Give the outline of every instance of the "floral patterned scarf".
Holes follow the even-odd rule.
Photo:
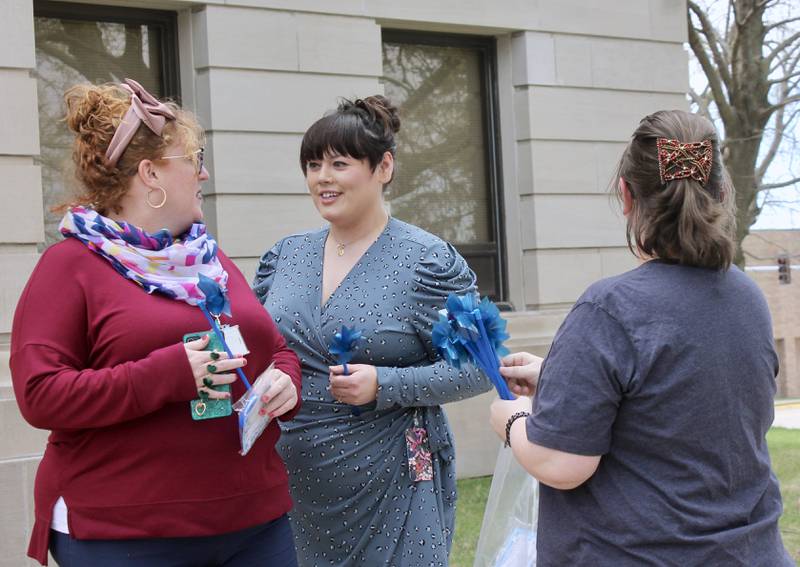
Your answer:
[[[69,209],[58,227],[64,236],[78,239],[90,249],[110,262],[117,272],[136,283],[149,293],[157,292],[192,305],[205,301],[205,295],[198,285],[202,275],[217,283],[224,294],[227,287],[228,275],[217,258],[218,244],[206,231],[205,224],[194,223],[187,233],[175,240],[165,228],[151,235],[136,226],[106,218],[91,208],[77,206]]]

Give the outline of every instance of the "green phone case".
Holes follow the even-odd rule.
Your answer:
[[[224,417],[228,416],[232,414],[232,404],[230,398],[224,399],[209,399],[205,400],[198,398],[190,402],[191,415],[193,420],[203,420]],[[205,350],[212,350],[220,352],[224,352],[224,348],[213,330],[196,333],[189,333],[183,336],[183,342],[187,342],[199,339],[205,334],[209,334],[210,338],[209,342]],[[230,392],[230,384],[213,386],[212,388],[217,391]]]

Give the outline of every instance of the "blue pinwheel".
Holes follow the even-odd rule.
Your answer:
[[[363,339],[361,330],[357,330],[354,325],[351,329],[344,324],[340,331],[335,334],[329,350],[339,364],[343,365],[345,374],[349,374],[347,367],[347,363],[351,361],[353,357],[359,341]]]
[[[232,353],[216,320],[222,313],[231,317],[230,303],[226,293],[216,281],[202,274],[199,274],[198,288],[203,292],[205,299],[197,303],[201,310],[210,324],[214,332],[230,358],[235,358]],[[245,376],[241,368],[236,368],[236,373],[246,387],[249,392],[251,385]]]
[[[466,294],[462,295],[450,294],[447,299],[445,309],[440,311],[439,320],[433,325],[432,342],[442,357],[458,369],[465,362],[470,361],[484,371],[492,382],[501,398],[508,400],[514,399],[499,371],[499,357],[509,353],[503,343],[509,336],[506,331],[506,322],[500,315],[499,309],[487,298],[483,298],[480,302],[477,294]]]
[[[351,329],[344,324],[340,331],[334,334],[334,338],[329,348],[329,352],[333,355],[339,365],[343,365],[343,370],[345,375],[349,374],[347,363],[351,361],[357,348],[358,344],[363,338],[361,330],[357,330],[354,325]],[[361,412],[359,408],[355,406],[351,406],[352,414],[358,416]]]

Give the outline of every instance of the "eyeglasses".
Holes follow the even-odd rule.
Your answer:
[[[182,159],[189,158],[194,161],[196,155],[197,165],[197,174],[201,175],[204,164],[204,147],[202,147],[197,150],[188,154],[176,156],[165,156],[159,159]]]

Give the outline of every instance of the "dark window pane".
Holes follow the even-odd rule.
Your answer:
[[[386,31],[383,46],[384,93],[401,109],[401,127],[398,137],[396,177],[386,195],[392,215],[417,225],[455,244],[477,274],[480,292],[495,299],[503,299],[503,291],[497,186],[499,162],[492,136],[493,99],[491,95],[494,77],[491,68],[493,53],[491,39]]]
[[[488,242],[492,240],[489,191],[486,181],[485,139],[482,116],[482,88],[480,55],[475,49],[400,43],[384,43],[385,94],[402,109],[397,155],[398,173],[387,195],[393,215],[413,223],[454,243]]]
[[[163,34],[162,27],[139,23],[122,23],[90,19],[82,20],[37,16],[35,20],[35,31],[41,159],[45,215],[45,241],[48,245],[60,239],[57,230],[60,215],[51,212],[52,207],[67,201],[75,183],[71,152],[73,137],[63,120],[66,110],[63,100],[63,92],[73,84],[89,82],[94,83],[119,82],[126,77],[134,78],[157,96],[162,96],[163,90]]]

